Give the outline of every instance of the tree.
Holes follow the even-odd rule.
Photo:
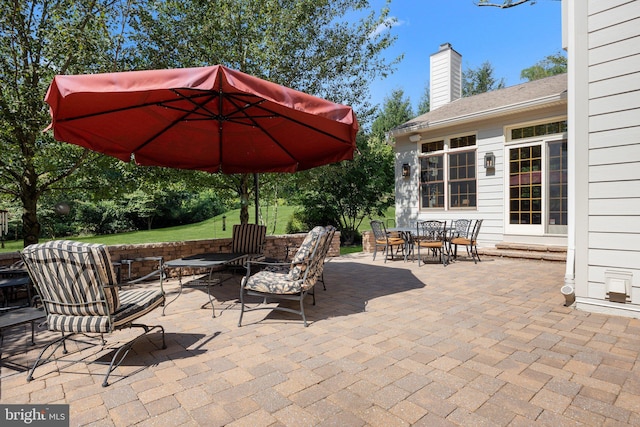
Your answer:
[[[481,66],[476,69],[469,68],[463,72],[462,92],[462,96],[466,97],[494,90],[504,88],[505,84],[504,77],[497,81],[493,76],[493,67],[489,61],[485,61]]]
[[[220,63],[313,94],[360,107],[359,118],[366,120],[373,110],[369,104],[368,82],[393,71],[397,60],[386,60],[381,54],[395,39],[387,32],[376,33],[377,26],[388,25],[388,7],[377,13],[370,10],[367,0],[223,0],[212,2],[197,0],[176,1],[128,0],[23,0],[0,2],[0,125],[0,193],[21,203],[24,245],[36,243],[41,233],[37,205],[44,194],[64,185],[70,175],[79,177],[75,183],[89,184],[92,179],[81,179],[89,163],[113,162],[113,160],[69,144],[55,143],[50,132],[42,132],[50,120],[42,98],[54,75],[121,71],[133,69],[197,66]],[[242,220],[246,222],[250,187],[249,175],[221,179],[240,196],[243,204]],[[355,13],[366,14],[357,24],[346,22],[346,16]]]
[[[477,5],[480,6],[490,6],[494,7],[503,8],[503,9],[518,6],[525,3],[529,3],[532,5],[536,3],[536,0],[504,0],[503,3],[494,3],[489,0],[478,0]]]
[[[418,105],[418,110],[417,114],[420,115],[424,114],[430,111],[430,89],[428,81],[425,85],[425,88],[422,96]]]
[[[565,55],[560,52],[548,56],[534,65],[521,71],[520,79],[526,79],[527,81],[531,81],[555,75],[562,74],[567,72],[567,59]]]
[[[528,3],[532,5],[536,4],[537,0],[505,0],[501,3],[494,3],[490,0],[478,0],[476,4],[478,6],[484,6],[497,7],[503,9],[505,9],[518,6],[523,4]],[[553,0],[556,1],[562,1],[560,0]]]
[[[387,132],[393,128],[413,118],[414,116],[411,106],[410,99],[404,97],[404,93],[402,89],[394,89],[389,97],[385,97],[382,111],[378,115],[372,123],[371,133],[371,137],[380,141],[385,141]]]
[[[136,32],[134,39],[140,51],[139,64],[145,68],[159,68],[209,65],[218,63],[305,92],[358,108],[359,121],[364,121],[373,113],[369,103],[369,82],[392,71],[397,59],[388,61],[380,54],[395,41],[388,31],[378,32],[380,26],[391,27],[387,6],[378,13],[369,10],[369,2],[361,0],[223,0],[208,3],[197,0],[155,2],[139,6],[135,11],[136,18],[132,25]],[[251,185],[250,174],[225,178],[227,188],[234,188],[241,201],[240,222],[247,222]],[[367,13],[356,23],[346,22],[347,15]]]
[[[84,162],[98,156],[80,148],[54,142],[50,134],[42,132],[49,120],[46,107],[42,100],[48,85],[55,73],[94,72],[118,68],[118,54],[122,45],[117,23],[127,18],[122,3],[110,0],[34,0],[30,1],[6,1],[0,3],[0,77],[3,83],[0,90],[0,192],[20,201],[22,209],[23,244],[37,243],[41,232],[37,211],[39,198],[77,170]]]
[[[304,208],[303,217],[307,218],[308,226],[319,223],[332,223],[339,226],[345,243],[354,242],[359,227],[364,219],[384,215],[386,210],[394,204],[394,185],[395,181],[393,148],[386,142],[386,135],[388,131],[414,117],[409,99],[404,97],[404,92],[400,89],[395,89],[385,100],[382,109],[372,124],[370,135],[359,134],[358,145],[360,153],[353,161],[326,167],[314,173],[315,188],[307,192],[302,201]]]
[[[343,241],[348,244],[354,242],[359,227],[364,219],[373,216],[383,216],[388,208],[394,204],[393,190],[394,186],[394,168],[392,147],[385,142],[373,137],[367,138],[360,133],[358,143],[360,154],[352,161],[334,165],[329,165],[309,172],[313,175],[314,187],[306,191],[302,199],[305,221],[307,226],[327,223],[339,226]]]

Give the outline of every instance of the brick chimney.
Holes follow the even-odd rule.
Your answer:
[[[462,74],[461,55],[453,49],[450,43],[440,44],[439,51],[430,56],[430,109],[433,111],[441,106],[460,98],[462,91]]]

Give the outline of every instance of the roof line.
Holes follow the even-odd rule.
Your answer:
[[[511,104],[468,114],[432,122],[421,122],[411,126],[390,130],[387,134],[387,139],[418,132],[427,128],[432,128],[438,126],[450,125],[464,122],[486,118],[493,116],[506,114],[550,104],[556,102],[562,101],[567,99],[567,91],[565,90],[559,93],[514,104]]]

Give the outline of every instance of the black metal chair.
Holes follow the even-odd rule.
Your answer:
[[[451,239],[451,244],[455,246],[455,253],[457,256],[457,245],[464,245],[467,249],[467,254],[471,256],[476,264],[480,260],[479,255],[477,249],[477,239],[483,220],[479,219],[475,221],[473,228],[471,232],[468,236],[464,237],[458,237]]]
[[[448,234],[449,252],[452,255],[453,259],[457,259],[457,246],[452,243],[453,239],[462,238],[469,238],[472,230],[471,226],[473,222],[471,219],[457,219],[459,220],[454,220],[448,230]]]
[[[372,220],[370,223],[372,231],[374,235],[375,243],[373,258],[375,260],[379,247],[385,255],[385,263],[391,254],[391,259],[394,259],[394,249],[402,252],[405,262],[407,259],[407,250],[406,252],[407,241],[403,238],[399,236],[393,235],[387,231],[383,222],[379,220]]]
[[[446,223],[445,221],[429,220],[417,222],[417,233],[414,237],[414,246],[417,247],[418,263],[419,267],[422,260],[423,262],[421,251],[426,249],[428,253],[435,257],[439,257],[445,267],[449,261],[449,256]]]

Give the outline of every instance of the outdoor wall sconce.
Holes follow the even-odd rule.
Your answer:
[[[404,163],[402,166],[402,177],[404,178],[408,178],[410,175],[410,166],[408,163]]]
[[[485,169],[495,168],[495,156],[492,152],[488,152],[485,154],[484,161],[484,165]]]

